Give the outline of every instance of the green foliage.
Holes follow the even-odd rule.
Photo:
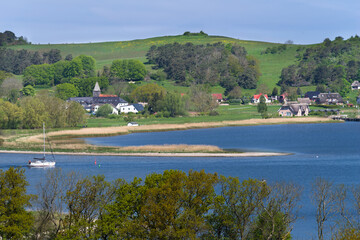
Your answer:
[[[256,220],[254,228],[251,232],[251,239],[256,240],[267,240],[269,235],[271,236],[271,239],[278,239],[291,240],[291,235],[287,234],[288,228],[287,224],[283,221],[284,214],[281,212],[277,212],[273,209],[270,211],[274,211],[269,214],[269,212],[264,211],[260,213]],[[270,215],[274,218],[274,225],[272,219],[269,219]]]
[[[72,102],[67,103],[67,106],[66,111],[67,109],[66,116],[66,125],[71,127],[75,127],[78,125],[84,125],[86,121],[85,111],[84,109],[79,103],[71,101]]]
[[[56,85],[60,83],[66,83],[71,82],[71,78],[89,78],[95,76],[95,59],[90,56],[81,55],[77,57],[70,61],[58,61],[52,64],[33,65],[26,68],[24,72],[24,85],[30,85],[34,86],[39,85],[44,85],[51,86]]]
[[[267,106],[265,102],[266,100],[264,96],[265,95],[261,95],[260,97],[260,101],[257,106],[257,109],[259,113],[264,114],[266,111],[267,113]]]
[[[278,84],[280,85],[295,86],[320,85],[326,85],[333,91],[340,92],[343,88],[342,95],[346,95],[350,89],[349,84],[356,80],[360,80],[359,70],[360,64],[360,40],[357,36],[346,40],[338,38],[333,41],[327,39],[321,44],[314,46],[308,47],[300,57],[299,63],[287,67],[282,70],[281,79]]]
[[[176,93],[167,93],[164,99],[160,102],[158,107],[157,108],[158,111],[168,112],[170,117],[173,117],[186,114],[185,113],[185,106],[180,94]]]
[[[146,70],[144,64],[138,60],[114,60],[110,68],[110,74],[113,78],[122,79],[120,80],[134,81],[143,80],[146,74]]]
[[[56,97],[42,96],[40,97],[26,97],[21,99],[19,103],[20,107],[17,105],[6,101],[0,100],[0,129],[18,129],[23,128],[30,129],[42,127],[42,123],[45,122],[47,127],[52,128],[57,128],[69,126],[73,127],[85,123],[85,114],[84,110],[80,104],[72,102],[68,103]]]
[[[264,54],[277,54],[277,53],[279,54],[283,52],[287,49],[287,45],[286,44],[282,44],[282,45],[271,47],[266,48],[266,50],[261,53]]]
[[[95,65],[96,61],[95,60],[92,56],[81,55],[71,60],[76,62],[79,60],[81,63],[83,74],[88,77],[94,77],[95,75]],[[74,76],[78,76],[80,75],[76,75]]]
[[[23,109],[14,104],[11,103],[6,101],[0,100],[0,128],[3,129],[15,129],[19,128],[22,124],[24,113]]]
[[[149,111],[153,113],[153,112],[157,111],[157,106],[158,108],[159,101],[163,100],[166,94],[166,90],[162,87],[156,84],[147,84],[136,88],[131,94],[131,96],[135,102],[147,102]]]
[[[72,84],[68,83],[64,83],[56,86],[56,91],[55,96],[61,99],[66,100],[70,98],[71,97],[77,97],[79,93],[78,94],[77,88]]]
[[[24,72],[24,76],[23,81],[25,86],[30,85],[34,86],[37,85],[45,85],[50,86],[54,84],[54,67],[48,64],[43,64],[41,65],[33,65],[26,68]]]
[[[28,183],[25,178],[24,169],[10,167],[7,171],[0,170],[0,236],[4,239],[21,239],[26,238],[27,234],[29,233],[33,223],[33,217],[31,213],[26,210],[26,208],[31,206],[30,201],[32,196],[26,194],[26,187]]]
[[[0,70],[17,74],[23,74],[24,70],[28,67],[35,64],[37,65],[47,63],[51,64],[61,60],[61,56],[59,50],[52,49],[46,53],[46,51],[42,52],[31,52],[26,50],[22,50],[16,51],[12,49],[6,48],[0,48]]]
[[[107,104],[100,106],[96,113],[96,116],[99,117],[106,117],[110,114],[112,113],[112,109],[111,105]]]
[[[35,94],[35,89],[30,85],[25,86],[22,90],[21,88],[20,92],[21,92],[23,96],[34,96]]]
[[[93,90],[96,83],[97,82],[98,82],[100,87],[102,90],[103,92],[108,87],[109,83],[108,78],[104,77],[92,77],[88,78],[72,78],[70,81],[70,83],[74,85],[76,88],[78,92],[78,96],[81,97],[88,97],[93,95]]]
[[[238,45],[225,45],[221,43],[210,44],[206,45],[195,45],[191,43],[187,43],[183,45],[176,43],[156,47],[152,46],[149,50],[146,56],[150,63],[155,63],[157,68],[163,68],[168,78],[173,80],[177,83],[188,86],[193,83],[198,84],[208,84],[215,85],[220,83],[225,87],[229,87],[228,93],[236,84],[244,88],[249,89],[255,88],[260,74],[258,70],[258,62],[253,58],[248,58],[246,50]],[[227,84],[228,81],[236,83],[231,85]]]

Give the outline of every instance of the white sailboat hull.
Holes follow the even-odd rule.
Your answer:
[[[57,162],[43,161],[33,161],[35,162],[31,162],[27,165],[30,167],[54,167],[56,163]]]

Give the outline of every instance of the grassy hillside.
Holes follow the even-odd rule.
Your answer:
[[[75,57],[82,54],[93,56],[97,62],[97,69],[101,69],[105,65],[110,65],[114,59],[138,59],[146,63],[145,54],[152,45],[162,45],[175,42],[182,43],[191,42],[194,44],[203,44],[221,42],[225,44],[230,43],[236,43],[246,48],[248,54],[254,56],[259,60],[261,75],[258,85],[265,84],[271,90],[279,80],[280,73],[283,68],[292,64],[296,61],[296,51],[300,45],[288,45],[286,51],[274,54],[261,54],[266,48],[276,46],[281,44],[262,42],[240,40],[226,37],[214,36],[167,36],[138,40],[114,42],[75,44],[52,44],[30,45],[13,46],[12,49],[42,50],[59,49],[64,57],[68,54],[72,54]],[[243,93],[253,94],[257,90],[244,90]],[[223,91],[223,88],[216,87],[213,92]],[[164,86],[171,88],[171,84],[165,82]]]

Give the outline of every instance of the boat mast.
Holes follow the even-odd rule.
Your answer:
[[[44,161],[45,159],[45,124],[43,121],[43,131],[44,145]]]

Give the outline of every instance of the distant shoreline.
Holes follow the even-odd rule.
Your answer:
[[[72,152],[55,152],[52,154],[59,155],[69,155],[92,156],[135,156],[158,157],[259,157],[276,156],[280,156],[293,155],[290,153],[286,153],[264,152],[253,152],[231,153],[150,153],[152,152],[146,153],[100,153]],[[34,152],[30,151],[26,151],[4,150],[0,150],[0,153],[17,154],[43,154],[43,152],[34,151]]]

